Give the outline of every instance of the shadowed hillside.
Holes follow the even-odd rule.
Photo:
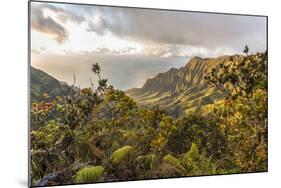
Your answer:
[[[56,97],[57,96],[63,96],[67,94],[68,93],[74,92],[72,88],[66,84],[62,82],[59,81],[53,77],[42,71],[31,66],[30,71],[30,75],[31,73],[30,80],[30,84],[31,88],[30,92],[31,98],[31,102],[43,100],[45,98],[42,94],[46,93],[52,98]]]

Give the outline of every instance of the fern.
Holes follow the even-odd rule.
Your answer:
[[[123,147],[118,149],[114,151],[111,157],[112,159],[112,163],[115,164],[119,164],[126,160],[130,154],[133,149],[133,147],[129,145],[125,145],[127,146],[123,146]]]
[[[212,161],[212,157],[207,157],[205,152],[201,152],[203,153],[199,154],[198,146],[194,143],[192,143],[192,144],[189,151],[186,153],[182,160],[182,164],[185,168],[187,173],[186,175],[205,175],[216,174],[217,171],[216,168],[217,165]]]
[[[186,170],[188,174],[193,173],[195,170],[196,172],[198,167],[197,163],[199,158],[199,153],[197,145],[194,143],[192,143],[190,149],[184,156],[182,160],[182,163]]]
[[[199,158],[199,151],[197,146],[194,142],[193,144],[192,142],[190,150],[186,153],[184,158],[187,160],[195,160]]]
[[[146,169],[151,169],[152,167],[152,165],[155,159],[155,155],[153,154],[149,154],[145,155],[141,155],[139,156],[134,160],[137,162],[138,166],[143,168]]]
[[[185,168],[181,165],[180,160],[179,160],[171,155],[169,154],[168,154],[164,156],[163,161],[171,165],[184,172],[185,170]]]
[[[213,162],[211,157],[209,158],[206,157],[205,154],[201,156],[200,162],[198,166],[199,168],[199,174],[202,175],[209,175],[216,174],[217,172],[217,164]]]
[[[104,168],[101,166],[93,166],[91,167],[86,167],[82,169],[77,172],[74,178],[74,182],[77,183],[89,183],[98,181],[102,181],[103,179],[102,175],[104,171]]]

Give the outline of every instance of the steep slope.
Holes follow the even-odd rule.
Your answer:
[[[74,92],[74,91],[71,87],[64,83],[58,81],[58,80],[44,72],[40,70],[33,67],[31,67],[30,70],[30,92],[31,102],[34,101],[39,101],[44,98],[42,97],[43,93],[48,93],[48,95],[52,98],[58,96],[66,95],[67,93]]]
[[[220,99],[220,95],[218,91],[208,85],[205,80],[204,77],[211,69],[216,67],[221,63],[226,63],[230,60],[230,56],[223,56],[216,58],[205,58],[195,57],[190,60],[186,65],[178,69],[173,68],[168,71],[164,73],[159,74],[153,78],[147,80],[142,88],[134,88],[126,91],[126,94],[131,97],[141,106],[146,107],[150,107],[154,105],[158,105],[172,114],[172,115],[177,116],[188,111],[189,110],[212,103]]]

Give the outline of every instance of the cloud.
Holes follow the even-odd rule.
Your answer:
[[[67,41],[69,37],[69,33],[66,28],[62,25],[69,21],[77,24],[81,24],[82,22],[86,21],[84,16],[76,13],[70,9],[66,8],[59,7],[51,4],[46,3],[42,3],[34,2],[31,5],[31,28],[34,30],[51,36],[52,40],[53,39],[60,44],[65,42]],[[46,10],[54,13],[52,16],[46,15],[44,13]]]
[[[105,27],[106,29],[107,27],[107,23],[104,18],[103,18],[100,16],[96,16],[94,20],[95,21],[88,21],[88,26],[87,31],[92,32],[94,32],[100,35],[103,35],[106,31]]]
[[[203,47],[197,47],[185,45],[172,45],[168,44],[164,45],[151,44],[146,46],[143,49],[139,50],[135,49],[137,48],[130,47],[126,47],[118,49],[119,50],[113,49],[113,50],[108,48],[102,47],[97,49],[93,51],[89,51],[85,52],[81,51],[82,54],[85,54],[94,53],[102,55],[133,55],[136,57],[158,57],[162,58],[179,57],[183,57],[188,59],[195,56],[198,56],[206,58],[209,57],[216,57],[222,55],[229,55],[237,53],[232,49],[230,48],[224,48],[218,47],[211,49],[210,49]]]
[[[88,31],[93,31],[100,35],[110,32],[120,38],[150,44],[150,43],[176,45],[186,45],[198,47],[203,47],[211,49],[215,47],[231,47],[236,50],[241,50],[245,44],[249,45],[255,50],[264,50],[266,46],[266,18],[264,17],[245,16],[235,15],[212,14],[188,12],[142,9],[102,7],[98,7],[99,17],[89,24],[89,28]]]
[[[116,38],[134,42],[141,45],[143,50],[129,49],[111,50],[103,53],[111,53],[115,55],[136,54],[142,53],[142,55],[164,57],[189,57],[193,55],[206,56],[212,56],[233,53],[240,53],[247,44],[250,48],[251,52],[262,51],[266,50],[266,18],[262,17],[203,13],[146,9],[111,7],[80,5],[43,3],[33,2],[32,5],[31,21],[32,29],[49,35],[60,44],[67,41],[69,37],[69,33],[65,27],[68,21],[78,25],[84,23],[86,24],[85,32],[93,32],[102,38],[104,36],[113,36]],[[44,14],[45,10],[54,14]]]
[[[73,22],[77,24],[81,24],[82,22],[86,21],[84,16],[78,14],[74,12],[76,11],[71,11],[71,9],[63,8],[55,6],[51,4],[42,4],[41,7],[41,9],[45,9],[44,8],[52,11],[55,12],[57,17],[61,22],[66,23],[68,21],[69,21]]]
[[[41,52],[37,49],[33,49],[35,48],[31,49],[31,53],[36,54],[40,54]]]
[[[43,9],[39,6],[34,5],[34,6],[31,7],[31,26],[32,30],[46,34],[51,36],[51,38],[52,38],[59,43],[61,43],[65,42],[68,38],[68,32],[62,25],[58,23],[52,18],[48,16],[44,16],[43,11]]]
[[[110,49],[106,48],[102,47],[104,48],[99,48],[98,47],[97,52],[101,53],[105,53],[105,54],[110,52]]]
[[[31,49],[31,53],[38,54],[46,53],[47,52],[45,47],[41,46],[40,48],[33,48]]]

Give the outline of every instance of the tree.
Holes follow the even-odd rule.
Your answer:
[[[92,72],[97,75],[99,84],[97,88],[81,88],[72,95],[58,96],[54,99],[45,94],[45,100],[32,104],[31,117],[31,148],[32,184],[37,186],[116,180],[129,180],[153,178],[174,177],[196,175],[206,175],[220,173],[225,173],[263,171],[267,169],[267,52],[243,56],[230,56],[227,60],[211,70],[205,78],[209,85],[223,94],[222,100],[212,105],[211,110],[198,109],[176,118],[170,116],[158,106],[150,108],[139,107],[135,101],[126,95],[126,93],[107,84],[107,80],[100,77],[101,70],[98,63],[92,65]]]
[[[227,65],[222,64],[212,71],[209,75],[205,77],[209,84],[215,87],[224,94],[225,98],[224,103],[217,105],[214,110],[216,115],[224,130],[224,133],[228,141],[231,150],[230,155],[242,172],[262,171],[267,169],[267,96],[267,52],[250,55],[233,57]],[[244,52],[248,54],[248,48],[246,45]]]
[[[246,45],[243,51],[243,54],[244,52],[247,56],[248,55],[249,49],[247,45]]]
[[[99,79],[100,80],[101,80],[100,75],[100,70],[101,72],[99,64],[97,63],[94,64],[92,64],[92,69],[91,67],[92,72],[98,75]]]

